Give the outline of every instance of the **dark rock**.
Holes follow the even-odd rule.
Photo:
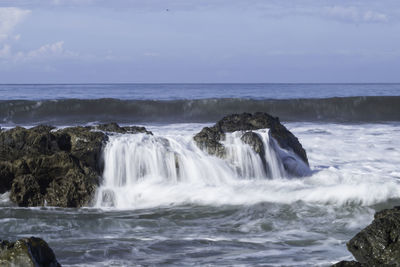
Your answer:
[[[72,156],[65,152],[60,152],[49,156],[41,156],[33,158],[29,158],[23,161],[27,166],[29,174],[18,176],[14,179],[11,190],[10,199],[15,202],[20,206],[37,206],[47,204],[51,206],[68,207],[79,207],[88,203],[98,184],[98,174],[90,168],[86,167],[82,168],[81,163]]]
[[[0,160],[0,194],[2,194],[11,189],[12,182],[14,178],[14,174],[12,170],[12,166],[10,163],[6,162],[1,162]]]
[[[76,127],[72,127],[63,129],[56,132],[57,137],[61,137],[64,143],[65,141],[64,148],[70,148],[67,151],[81,162],[81,165],[90,167],[94,170],[99,174],[102,172],[101,157],[101,152],[104,145],[108,139],[108,137],[105,133],[93,131],[91,127],[83,127],[80,126]],[[69,138],[65,136],[68,134]]]
[[[331,266],[332,267],[367,267],[367,266],[355,261],[342,261],[340,262],[339,262]]]
[[[133,134],[140,133],[144,133],[148,134],[153,135],[152,132],[148,131],[147,131],[145,127],[131,126],[120,127],[118,124],[114,123],[108,123],[106,124],[102,124],[92,127],[96,130],[115,133],[124,133],[122,134],[129,133]]]
[[[98,130],[102,129],[107,132],[130,133],[142,133],[151,134],[143,127],[120,127],[114,123],[95,127],[71,127],[55,131],[54,127],[41,125],[30,129],[18,127],[5,131],[0,131],[0,194],[10,190],[10,199],[20,206],[34,206],[47,205],[63,207],[80,207],[88,204],[94,194],[103,170],[102,157],[102,150],[108,138],[107,134]]]
[[[272,137],[277,141],[280,146],[285,149],[291,150],[296,154],[308,165],[308,161],[306,153],[302,146],[296,137],[281,124],[278,118],[273,117],[266,113],[259,112],[254,114],[245,113],[226,116],[212,127],[206,127],[200,132],[193,137],[198,146],[206,151],[210,154],[222,157],[226,155],[225,147],[219,142],[225,138],[225,133],[239,131],[247,132],[249,131],[268,128]],[[259,142],[256,140],[251,141],[255,135],[248,134],[250,135],[244,138],[250,142],[255,144]]]
[[[260,157],[264,166],[264,168],[267,168],[267,165],[265,157],[265,150],[263,142],[261,138],[257,133],[251,132],[245,132],[241,137],[242,142],[249,145]]]
[[[57,267],[61,266],[58,262],[53,251],[43,239],[33,237],[21,239],[13,243],[6,241],[0,241],[0,266],[27,266],[36,267],[40,266],[47,267]]]
[[[44,154],[48,155],[53,153],[59,150],[55,137],[50,131],[54,128],[50,126],[45,126],[41,125],[30,129],[29,130],[21,127],[16,127],[7,131],[0,132],[0,145],[0,161],[9,160],[14,160],[22,157],[26,155],[39,155]]]
[[[11,190],[10,199],[14,202],[21,206],[42,206],[44,203],[44,198],[41,192],[41,188],[38,182],[33,175],[29,174],[26,175],[18,176],[13,182]]]
[[[373,222],[354,237],[347,243],[348,250],[351,252],[357,261],[368,266],[400,266],[400,207],[394,207],[396,208],[384,210],[375,214]]]
[[[264,154],[265,152],[263,142],[258,134],[253,132],[246,132],[241,136],[241,140],[245,143],[252,147],[255,152],[259,154]]]
[[[208,152],[209,154],[214,155],[219,157],[223,157],[227,154],[226,153],[225,147],[219,142],[224,138],[224,132],[220,131],[216,126],[210,128],[208,127],[203,128],[201,132],[200,132],[194,136],[194,139],[198,146]]]

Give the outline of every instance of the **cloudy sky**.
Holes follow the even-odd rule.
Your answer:
[[[74,83],[97,82],[317,82],[400,82],[400,0],[245,0],[61,0],[0,0],[0,83]]]

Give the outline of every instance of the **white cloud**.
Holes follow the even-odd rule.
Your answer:
[[[386,14],[370,11],[368,11],[364,13],[363,16],[364,21],[373,22],[384,22],[388,21],[388,16]]]
[[[387,22],[388,20],[388,15],[379,12],[368,10],[362,10],[353,6],[334,6],[332,7],[326,7],[324,10],[326,15],[332,18],[339,19],[346,21],[357,22],[372,22],[370,23]]]
[[[17,24],[21,22],[31,11],[13,7],[0,7],[0,42],[3,42],[7,40],[10,36],[10,35]]]
[[[64,49],[64,41],[61,41],[50,44],[48,44],[44,45],[37,49],[26,52],[19,52],[14,56],[14,60],[17,61],[23,61],[38,60],[56,58],[68,58],[77,57],[78,55],[77,53]]]

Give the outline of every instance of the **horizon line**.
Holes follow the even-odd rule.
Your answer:
[[[105,85],[109,84],[134,85],[161,85],[165,84],[176,85],[193,85],[200,84],[209,85],[228,84],[237,85],[244,84],[253,84],[257,85],[268,84],[284,84],[293,85],[297,84],[310,85],[319,85],[317,84],[326,85],[332,85],[339,84],[337,85],[343,84],[341,85],[362,84],[400,84],[400,82],[99,82],[67,83],[62,82],[60,83],[0,83],[0,86],[5,85]]]

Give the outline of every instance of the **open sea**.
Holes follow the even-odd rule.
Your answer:
[[[74,84],[68,85],[36,84],[32,85],[0,85],[0,126],[7,129],[18,125],[29,127],[39,124],[51,124],[59,127],[114,122],[124,125],[141,125],[153,132],[153,136],[125,134],[112,135],[104,150],[105,167],[101,185],[90,205],[79,209],[67,209],[52,207],[24,208],[17,207],[10,202],[7,193],[0,195],[0,227],[1,239],[14,240],[24,237],[36,236],[48,241],[62,266],[328,266],[339,261],[353,259],[345,243],[371,222],[376,211],[400,204],[400,84]],[[310,166],[305,177],[292,178],[279,168],[279,161],[271,177],[263,172],[259,161],[247,145],[242,144],[237,133],[229,134],[224,142],[229,152],[226,160],[210,156],[197,148],[191,138],[204,127],[212,125],[227,114],[262,111],[279,117],[281,121],[300,141],[308,155]],[[268,132],[260,130],[259,134],[268,140]],[[179,163],[179,174],[175,167],[176,159]]]

